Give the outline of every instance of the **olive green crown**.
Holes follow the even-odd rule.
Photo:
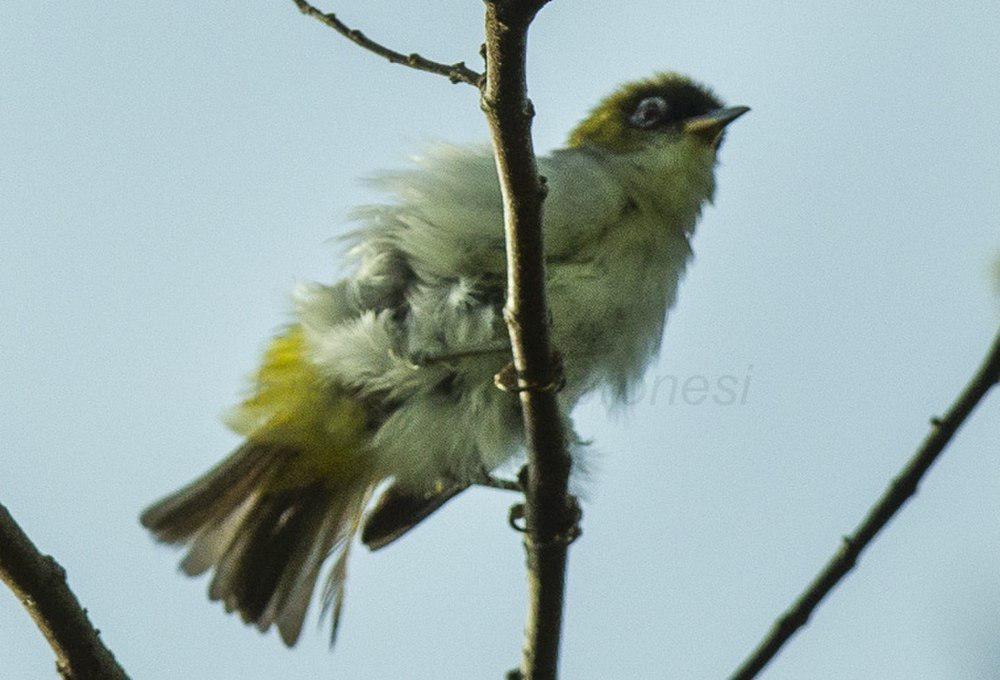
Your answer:
[[[593,146],[620,153],[639,150],[651,142],[650,131],[638,129],[629,125],[628,118],[640,101],[649,96],[660,96],[671,106],[677,119],[702,114],[721,107],[721,103],[710,90],[677,73],[666,72],[653,75],[649,78],[624,84],[597,104],[586,117],[570,133],[567,144],[571,148]]]

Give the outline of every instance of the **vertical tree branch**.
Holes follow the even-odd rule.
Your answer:
[[[533,109],[526,92],[526,46],[529,25],[546,0],[486,0],[486,79],[481,102],[488,121],[503,197],[508,276],[505,315],[512,344],[515,376],[507,385],[520,395],[528,459],[525,489],[525,546],[527,555],[529,603],[521,670],[523,680],[550,680],[556,678],[562,618],[568,543],[575,537],[578,510],[567,490],[571,463],[555,393],[561,379],[561,366],[550,345],[550,318],[546,300],[542,217],[545,183],[538,173],[531,135]]]
[[[514,673],[527,680],[552,680],[556,677],[563,608],[567,546],[578,534],[579,507],[567,490],[571,464],[556,395],[562,379],[562,365],[550,346],[549,313],[546,300],[541,208],[546,194],[544,179],[538,175],[531,134],[533,109],[526,93],[526,47],[529,24],[548,0],[486,0],[484,56],[488,67],[485,79],[461,63],[448,65],[391,50],[342,23],[335,15],[321,12],[305,0],[293,0],[302,12],[317,19],[360,46],[395,63],[445,76],[454,82],[464,82],[481,87],[481,103],[490,128],[503,199],[508,281],[505,315],[513,349],[513,365],[496,377],[498,385],[520,395],[528,461],[521,487],[525,493],[524,517],[529,589],[529,606],[521,670]]]
[[[16,594],[48,641],[56,656],[57,672],[67,680],[127,680],[127,676],[112,654],[100,640],[99,633],[90,623],[86,612],[68,586],[65,571],[51,556],[42,555],[18,525],[4,506],[0,505],[0,577]]]
[[[777,620],[768,634],[731,677],[731,680],[750,680],[758,675],[784,645],[807,621],[817,606],[854,567],[860,554],[917,490],[920,481],[976,406],[1000,380],[1000,334],[994,340],[990,351],[976,374],[944,416],[932,419],[932,429],[919,449],[878,500],[852,535],[845,536],[839,550],[796,601]]]

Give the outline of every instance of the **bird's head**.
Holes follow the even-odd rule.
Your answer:
[[[570,134],[568,147],[592,146],[614,153],[630,153],[652,148],[661,148],[685,144],[694,149],[702,147],[715,151],[721,143],[725,127],[750,109],[744,106],[725,107],[710,90],[680,75],[672,73],[661,73],[647,79],[626,84],[601,101]]]
[[[648,79],[626,84],[600,102],[570,134],[568,146],[573,149],[594,151],[623,180],[631,185],[633,199],[649,207],[686,232],[692,229],[704,202],[712,199],[715,187],[714,174],[717,153],[727,125],[750,110],[746,106],[725,107],[711,91],[678,74],[662,73]]]

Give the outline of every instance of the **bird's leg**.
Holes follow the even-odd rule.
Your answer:
[[[474,485],[501,490],[517,492],[522,492],[523,488],[519,480],[511,480],[495,477],[483,466],[477,476],[473,481]]]
[[[463,359],[500,354],[507,354],[511,351],[509,344],[463,350],[437,355],[414,352],[407,355],[406,359],[411,368],[417,369],[425,367],[448,363]]]

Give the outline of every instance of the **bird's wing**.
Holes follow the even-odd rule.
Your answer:
[[[392,263],[397,276],[374,277],[380,281],[395,281],[394,294],[400,295],[399,318],[405,318],[409,350],[424,350],[430,355],[495,350],[508,340],[500,312],[504,297],[505,266],[502,202],[492,150],[486,147],[470,148],[438,145],[430,148],[410,169],[379,176],[371,182],[395,200],[389,204],[363,207],[354,214],[363,225],[351,235],[360,264],[359,281]],[[539,171],[545,176],[548,193],[544,211],[547,260],[553,264],[572,259],[616,222],[629,201],[620,184],[609,176],[596,155],[580,151],[562,151],[539,159]],[[388,488],[367,516],[362,534],[363,542],[374,550],[393,542],[469,485],[467,481],[440,480],[434,485],[417,489],[401,483]]]
[[[589,256],[603,235],[622,222],[622,215],[634,206],[634,199],[630,194],[630,188],[609,172],[609,163],[604,160],[604,154],[596,150],[562,149],[539,159],[539,171],[546,179],[548,194],[543,207],[546,257],[549,262],[578,261]]]
[[[391,204],[360,207],[354,215],[363,225],[349,236],[361,249],[396,250],[419,277],[427,279],[452,279],[463,276],[492,278],[502,283],[505,266],[502,202],[493,154],[489,147],[459,147],[438,144],[428,148],[424,155],[414,158],[413,168],[379,175],[370,182],[395,200]],[[573,149],[559,151],[538,159],[540,173],[545,177],[548,194],[543,208],[547,259],[555,261],[572,257],[580,248],[617,222],[623,208],[630,204],[624,188],[608,174],[597,153]]]

